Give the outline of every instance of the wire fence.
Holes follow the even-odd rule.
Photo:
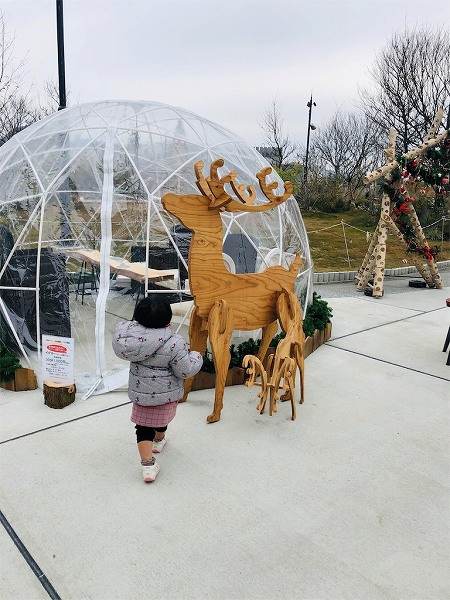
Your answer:
[[[356,261],[361,259],[356,257],[351,257],[351,248],[352,240],[347,233],[346,228],[358,231],[365,234],[366,241],[368,244],[374,232],[374,228],[372,231],[358,227],[345,222],[343,219],[340,222],[323,228],[307,231],[308,236],[338,228],[342,231],[338,233],[342,235],[343,249],[345,256],[345,262],[348,263],[350,270],[354,269]],[[450,218],[444,216],[432,223],[422,227],[423,230],[429,230],[428,235],[430,240],[437,241],[439,240],[442,247],[444,243],[445,231],[445,226],[446,222],[450,222]],[[406,258],[402,262],[407,263]],[[433,230],[430,228],[436,228]]]

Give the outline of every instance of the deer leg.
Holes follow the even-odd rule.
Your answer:
[[[288,356],[293,359],[293,352],[295,352],[295,345],[294,340],[299,339],[304,339],[304,335],[302,325],[302,313],[300,304],[296,296],[290,290],[283,289],[277,300],[277,315],[282,329],[286,334],[285,340],[289,338],[293,342],[289,344]],[[289,385],[286,392],[281,396],[280,401],[284,402],[289,401],[293,402],[294,398],[293,394],[294,386]],[[294,360],[291,375],[295,385],[296,364]]]
[[[207,422],[215,422],[219,420],[223,403],[224,390],[231,356],[230,351],[230,346],[231,336],[233,329],[233,315],[232,310],[225,301],[221,300],[214,304],[208,318],[208,331],[216,372],[216,377],[215,398],[213,412],[207,418]]]
[[[251,387],[256,383],[256,379],[259,375],[261,378],[261,382],[256,384],[261,386],[261,392],[257,394],[260,400],[256,407],[260,411],[260,415],[264,413],[268,390],[268,385],[267,374],[262,363],[256,356],[250,355],[246,355],[243,360],[242,366],[245,368],[249,377],[245,382],[246,387]]]
[[[272,416],[277,410],[277,402],[279,398],[279,394],[278,393],[282,376],[282,372],[284,359],[280,359],[275,353],[270,381],[269,415]]]
[[[278,321],[274,321],[266,326],[267,327],[262,328],[262,337],[257,357],[263,362],[268,348],[271,341],[275,335],[278,328]]]
[[[292,402],[294,398],[293,394],[294,388],[293,386],[289,386],[286,392],[279,398],[280,402],[284,402],[288,401]],[[294,364],[292,368],[293,369],[292,374],[293,381],[295,382],[296,372],[296,368],[297,366],[294,360]]]
[[[288,385],[288,391],[287,393],[290,397],[292,414],[291,415],[291,419],[294,420],[296,419],[296,408],[294,396],[295,381],[296,367],[296,363],[293,358],[289,358],[284,361],[289,361],[289,365],[286,365],[285,376],[285,381]]]
[[[298,344],[296,344],[295,351],[295,358],[297,365],[299,369],[301,390],[300,395],[300,399],[299,404],[303,404],[304,400],[304,358],[303,351],[302,347]]]
[[[189,328],[190,350],[198,351],[203,356],[206,351],[208,332],[204,325],[203,319],[199,317],[197,307],[195,307],[191,315]],[[184,381],[184,394],[180,402],[185,402],[189,393],[191,390],[194,377],[190,377]]]

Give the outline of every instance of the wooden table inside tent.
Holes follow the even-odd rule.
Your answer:
[[[124,276],[143,284],[146,280],[154,282],[172,280],[174,280],[177,270],[163,270],[153,269],[147,266],[145,262],[130,262],[124,259],[110,257],[108,261],[110,272],[115,274]],[[97,267],[101,267],[101,258],[99,250],[57,248],[57,251],[62,252],[68,256],[78,258],[83,261],[91,264]]]

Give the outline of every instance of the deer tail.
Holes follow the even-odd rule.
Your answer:
[[[291,264],[290,263],[289,270],[290,272],[295,274],[296,276],[299,272],[302,264],[302,257],[300,253],[297,253],[294,259]]]

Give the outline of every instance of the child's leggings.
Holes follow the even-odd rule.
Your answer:
[[[137,441],[138,443],[142,441],[154,441],[155,436],[156,432],[165,432],[167,429],[167,425],[162,427],[147,427],[139,425],[135,425]]]

